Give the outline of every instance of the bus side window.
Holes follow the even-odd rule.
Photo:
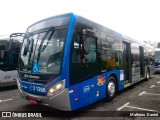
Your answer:
[[[80,51],[81,47],[80,40],[80,35],[75,35],[74,38],[73,48],[72,55],[73,53],[72,58],[72,62],[75,63],[80,63]]]
[[[96,57],[97,59],[96,54],[96,39],[92,37],[87,37],[86,40],[87,41],[89,42],[88,49],[89,53],[85,55],[85,59],[88,60],[86,61],[90,63],[91,62],[97,62],[97,61]],[[84,42],[84,44],[85,44],[85,43]]]
[[[85,40],[84,45],[85,43],[84,47],[85,46],[88,52],[85,52],[85,48],[83,51],[82,48],[81,39],[80,41],[81,37],[80,35],[76,35],[74,38],[73,49],[72,62],[75,63],[80,63],[82,60],[82,56],[84,56],[84,60],[85,59],[87,63],[93,62],[97,62],[96,51],[96,38],[90,37],[86,37]],[[87,43],[88,41],[88,45]]]

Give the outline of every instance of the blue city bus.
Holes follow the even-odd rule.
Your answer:
[[[114,98],[117,92],[127,87],[144,79],[148,79],[153,72],[154,64],[154,50],[150,50],[145,46],[132,39],[110,29],[79,16],[72,13],[65,14],[56,16],[42,20],[28,27],[23,42],[19,59],[19,65],[17,83],[19,89],[22,97],[33,104],[40,104],[67,111],[72,111],[81,108],[104,98],[110,101]]]

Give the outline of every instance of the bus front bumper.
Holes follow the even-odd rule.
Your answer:
[[[64,90],[57,94],[53,96],[47,96],[49,95],[43,96],[38,95],[27,93],[29,92],[22,91],[22,90],[19,86],[18,89],[19,87],[21,97],[31,102],[32,103],[31,101],[36,101],[33,103],[38,104],[40,104],[54,108],[61,110],[67,111],[71,111],[71,108],[69,96],[69,91],[66,87]]]

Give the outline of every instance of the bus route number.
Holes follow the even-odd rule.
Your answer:
[[[44,93],[46,92],[45,88],[43,87],[31,85],[30,88],[31,91]]]

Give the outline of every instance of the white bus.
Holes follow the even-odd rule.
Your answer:
[[[160,48],[155,48],[155,72],[159,72],[160,70]]]
[[[21,46],[22,40],[24,36],[24,33],[14,33],[9,36],[7,37],[1,37],[0,40],[0,87],[4,87],[14,85],[16,85],[16,81],[18,65],[18,61],[19,53]]]

